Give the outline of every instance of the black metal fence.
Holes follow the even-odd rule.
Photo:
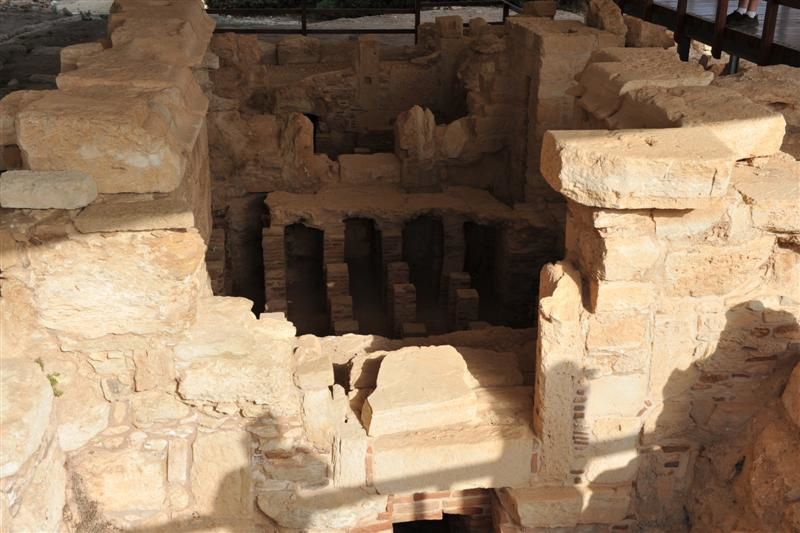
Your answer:
[[[366,7],[362,8],[318,8],[301,1],[300,7],[254,8],[216,8],[208,9],[208,13],[214,15],[242,17],[291,17],[299,19],[299,26],[289,28],[285,27],[263,26],[232,27],[218,26],[217,31],[222,32],[273,34],[413,34],[417,37],[423,11],[436,8],[457,6],[461,7],[474,6],[495,7],[502,8],[502,20],[504,21],[512,12],[519,13],[522,9],[520,5],[510,0],[451,0],[431,1],[413,0],[413,7],[399,8]],[[376,15],[396,15],[400,14],[414,15],[414,27],[402,28],[317,28],[309,27],[309,22],[337,18],[349,18]]]

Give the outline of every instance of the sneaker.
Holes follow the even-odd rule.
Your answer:
[[[758,28],[759,22],[758,15],[751,17],[745,14],[739,14],[736,18],[731,21],[729,21],[726,23],[732,27],[743,28],[743,29],[750,28]]]
[[[730,26],[739,24],[738,23],[745,15],[738,12],[738,11],[734,10],[733,12],[726,16],[726,25]]]

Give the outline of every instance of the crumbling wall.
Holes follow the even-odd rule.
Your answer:
[[[781,114],[753,103],[722,106],[730,94],[707,85],[709,77],[701,71],[694,73],[673,58],[653,61],[660,51],[601,50],[580,77],[580,109],[589,123],[652,129],[572,131],[549,131],[544,138],[541,170],[548,183],[568,199],[566,261],[546,268],[542,273],[534,424],[542,440],[541,467],[530,488],[499,493],[506,521],[527,527],[564,526],[595,522],[623,524],[632,521],[661,528],[680,527],[709,520],[700,504],[693,507],[698,517],[684,513],[699,451],[741,433],[768,398],[770,382],[785,382],[787,369],[797,361],[799,257],[795,243],[800,221],[790,207],[798,195],[798,162],[781,151],[785,121]],[[760,526],[768,529],[782,520],[754,501]]]

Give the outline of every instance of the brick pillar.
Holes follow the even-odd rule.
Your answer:
[[[345,263],[345,225],[339,221],[339,223],[328,225],[324,228],[324,261],[326,264],[337,263]]]
[[[286,281],[286,264],[284,239],[285,231],[285,226],[272,226],[262,230],[262,248],[264,264],[265,288],[265,294],[267,310],[273,312],[287,310]]]

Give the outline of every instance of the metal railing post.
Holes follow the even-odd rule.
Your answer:
[[[306,0],[302,0],[301,5],[301,32],[303,36],[307,35],[307,9]]]
[[[419,27],[421,23],[421,0],[415,0],[414,7],[414,15],[415,19],[414,22],[414,26],[415,44],[417,44],[419,40]]]

